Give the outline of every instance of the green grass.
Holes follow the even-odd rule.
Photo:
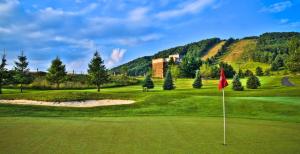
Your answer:
[[[126,99],[135,100],[136,104],[117,106],[86,108],[70,108],[37,106],[2,104],[0,106],[0,116],[38,116],[47,117],[51,116],[60,117],[68,117],[123,116],[204,116],[209,116],[211,117],[222,116],[222,108],[221,103],[222,101],[221,92],[217,90],[217,80],[208,80],[203,81],[204,87],[201,89],[191,89],[192,79],[178,79],[176,82],[176,90],[170,91],[163,91],[161,87],[162,81],[157,79],[155,82],[156,88],[148,92],[142,92],[141,86],[130,86],[126,87],[102,89],[100,93],[95,92],[95,90],[47,90],[43,91],[29,90],[22,94],[12,90],[5,90],[3,95],[0,96],[1,99],[27,99],[49,101],[87,100],[88,99]],[[254,90],[247,89],[241,92],[233,91],[230,87],[226,88],[226,105],[229,117],[250,118],[276,120],[300,122],[300,87],[285,87],[281,86],[281,76],[275,76],[273,77],[261,77],[262,88]],[[242,81],[245,86],[246,79]]]
[[[173,117],[145,117],[81,118],[23,118],[0,118],[0,134],[1,132],[0,145],[1,153],[102,153],[199,153],[255,153],[259,154],[276,153],[299,153],[300,149],[299,145],[300,141],[300,124],[294,123],[257,120],[235,119],[228,119],[227,146],[223,146],[222,118]]]
[[[95,99],[125,99],[136,100],[135,104],[128,105],[86,108],[47,107],[43,106],[0,104],[0,153],[265,153],[300,153],[300,84],[300,76],[290,76],[291,82],[296,83],[296,87],[286,87],[281,85],[281,76],[272,76],[270,77],[259,77],[263,86],[256,90],[246,89],[241,92],[233,91],[230,86],[225,91],[228,131],[228,146],[222,146],[222,93],[217,90],[218,80],[203,80],[203,89],[191,89],[192,79],[177,79],[176,84],[176,90],[168,91],[162,91],[162,80],[155,79],[155,88],[149,92],[142,92],[141,86],[131,86],[115,88],[106,88],[97,93],[95,89],[79,90],[27,90],[21,95],[17,89],[5,89],[4,94],[0,95],[0,99],[27,99],[49,101],[61,101]],[[243,86],[247,79],[242,79]]]

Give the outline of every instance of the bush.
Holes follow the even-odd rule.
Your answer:
[[[232,84],[233,85],[232,89],[236,91],[243,91],[244,90],[244,86],[243,88],[241,81],[240,83],[239,75],[236,74],[233,79]]]
[[[245,72],[245,76],[248,77],[254,74],[253,73],[253,72],[247,69]]]
[[[142,86],[143,88],[147,88],[147,91],[149,89],[153,89],[154,88],[154,84],[152,80],[150,75],[147,75]]]
[[[247,83],[247,88],[252,89],[256,89],[261,86],[259,79],[254,75],[252,75],[248,78]]]
[[[200,72],[201,71],[197,70],[195,79],[192,86],[194,87],[192,88],[200,89],[202,86],[202,81],[201,77]]]
[[[170,71],[168,70],[166,74],[165,81],[164,79],[163,89],[166,90],[171,90],[175,88],[173,82],[172,76]]]
[[[263,71],[261,67],[257,67],[256,70],[256,75],[259,76],[263,76]]]

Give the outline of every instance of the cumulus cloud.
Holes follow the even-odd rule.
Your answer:
[[[178,8],[170,10],[160,12],[155,16],[160,19],[166,19],[181,16],[188,14],[191,14],[196,13],[200,11],[206,7],[214,1],[215,0],[196,0],[189,3],[182,4],[182,6]]]
[[[119,62],[123,58],[126,51],[126,49],[116,48],[114,49],[113,49],[109,60],[108,62],[108,66],[110,67]]]
[[[280,2],[269,5],[271,6],[263,7],[260,11],[260,12],[264,12],[275,13],[281,12],[285,10],[293,5],[291,1],[282,1],[284,2]]]

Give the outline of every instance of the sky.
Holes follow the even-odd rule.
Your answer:
[[[111,68],[127,62],[136,58],[148,55],[152,55],[158,51],[208,38],[217,37],[224,39],[231,37],[238,38],[249,36],[259,35],[266,32],[280,32],[293,31],[300,32],[300,0],[38,0],[0,0],[0,54],[2,55],[5,49],[8,61],[8,68],[12,68],[17,57],[23,50],[29,61],[29,66],[32,71],[38,69],[46,72],[54,58],[60,57],[65,65],[68,72],[75,70],[76,73],[86,72],[90,60],[96,50],[100,52],[107,68]]]

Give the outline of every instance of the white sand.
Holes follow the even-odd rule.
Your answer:
[[[95,100],[77,101],[59,102],[48,102],[42,101],[24,100],[0,100],[0,103],[18,104],[27,105],[37,105],[50,106],[54,106],[71,107],[82,107],[80,108],[88,107],[105,106],[118,105],[131,104],[135,102],[136,101],[128,100],[111,100],[107,99],[105,100]]]

